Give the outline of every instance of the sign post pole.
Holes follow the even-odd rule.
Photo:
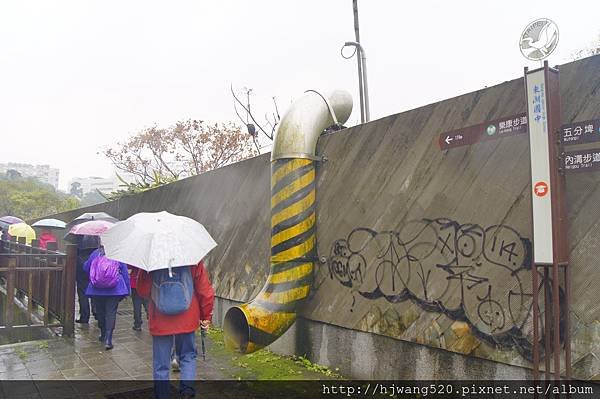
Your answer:
[[[570,328],[569,317],[570,291],[567,285],[570,281],[568,262],[568,254],[565,197],[565,177],[561,166],[560,113],[559,74],[557,69],[549,68],[546,60],[542,68],[530,71],[525,68],[525,81],[531,164],[531,171],[533,234],[533,282],[534,344],[533,360],[534,364],[534,379],[539,377],[539,339],[537,330],[539,313],[539,298],[538,267],[551,268],[552,279],[551,304],[547,301],[545,294],[545,311],[552,310],[551,327],[548,322],[551,317],[545,317],[544,332],[546,338],[552,335],[552,348],[554,375],[556,381],[560,381],[561,325],[561,310],[565,317],[563,342],[565,346],[565,364],[566,376],[570,379]],[[560,278],[559,267],[564,267],[565,276],[565,298],[561,309],[560,297]],[[549,360],[550,353],[546,343],[545,350],[546,377],[550,375]],[[550,273],[544,273],[546,280]]]

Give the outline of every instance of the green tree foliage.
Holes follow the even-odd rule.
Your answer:
[[[6,178],[9,180],[18,180],[22,178],[22,177],[21,173],[16,170],[12,169],[10,169],[6,171]]]
[[[10,179],[6,176],[0,176],[0,215],[13,215],[26,220],[40,217],[65,211],[77,208],[79,205],[79,200],[72,196],[57,191],[50,185],[42,183],[32,178],[24,178]]]

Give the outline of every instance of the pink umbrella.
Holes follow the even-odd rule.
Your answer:
[[[114,225],[114,223],[104,220],[92,220],[74,226],[69,230],[69,235],[82,235],[99,236]]]

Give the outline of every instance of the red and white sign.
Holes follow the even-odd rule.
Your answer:
[[[552,189],[550,185],[550,164],[548,118],[545,74],[543,68],[526,73],[527,109],[531,164],[531,184],[533,192],[532,197],[534,252],[534,264],[553,264],[553,227],[551,195],[548,195]]]
[[[534,189],[534,194],[538,196],[539,197],[543,197],[547,195],[549,191],[547,183],[542,181],[535,184]]]

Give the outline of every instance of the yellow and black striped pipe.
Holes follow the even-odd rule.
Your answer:
[[[271,205],[272,209],[271,224],[272,233],[271,244],[271,271],[266,284],[254,300],[239,307],[248,322],[248,339],[245,347],[236,346],[242,353],[250,353],[270,344],[293,324],[296,318],[295,310],[298,303],[308,296],[316,254],[315,219],[315,168],[314,161],[306,159],[280,159],[272,162]]]
[[[333,96],[333,103],[326,104],[323,97],[318,98],[313,93],[308,100],[314,104],[316,100],[320,106],[318,118],[309,122],[313,130],[319,129],[314,137],[298,141],[299,134],[290,135],[297,140],[281,144],[281,140],[287,139],[285,130],[302,128],[302,124],[290,123],[289,111],[284,118],[275,140],[271,166],[271,270],[265,286],[252,301],[229,309],[225,317],[224,326],[225,338],[227,346],[242,353],[251,353],[272,343],[295,322],[297,306],[308,297],[317,256],[316,247],[315,178],[315,154],[316,140],[323,130],[332,124],[331,109],[340,111],[342,123],[346,121],[351,111],[352,105],[350,94],[337,92],[337,97]],[[313,141],[312,153],[305,152],[307,141]],[[301,110],[310,108],[308,102],[301,106]]]

